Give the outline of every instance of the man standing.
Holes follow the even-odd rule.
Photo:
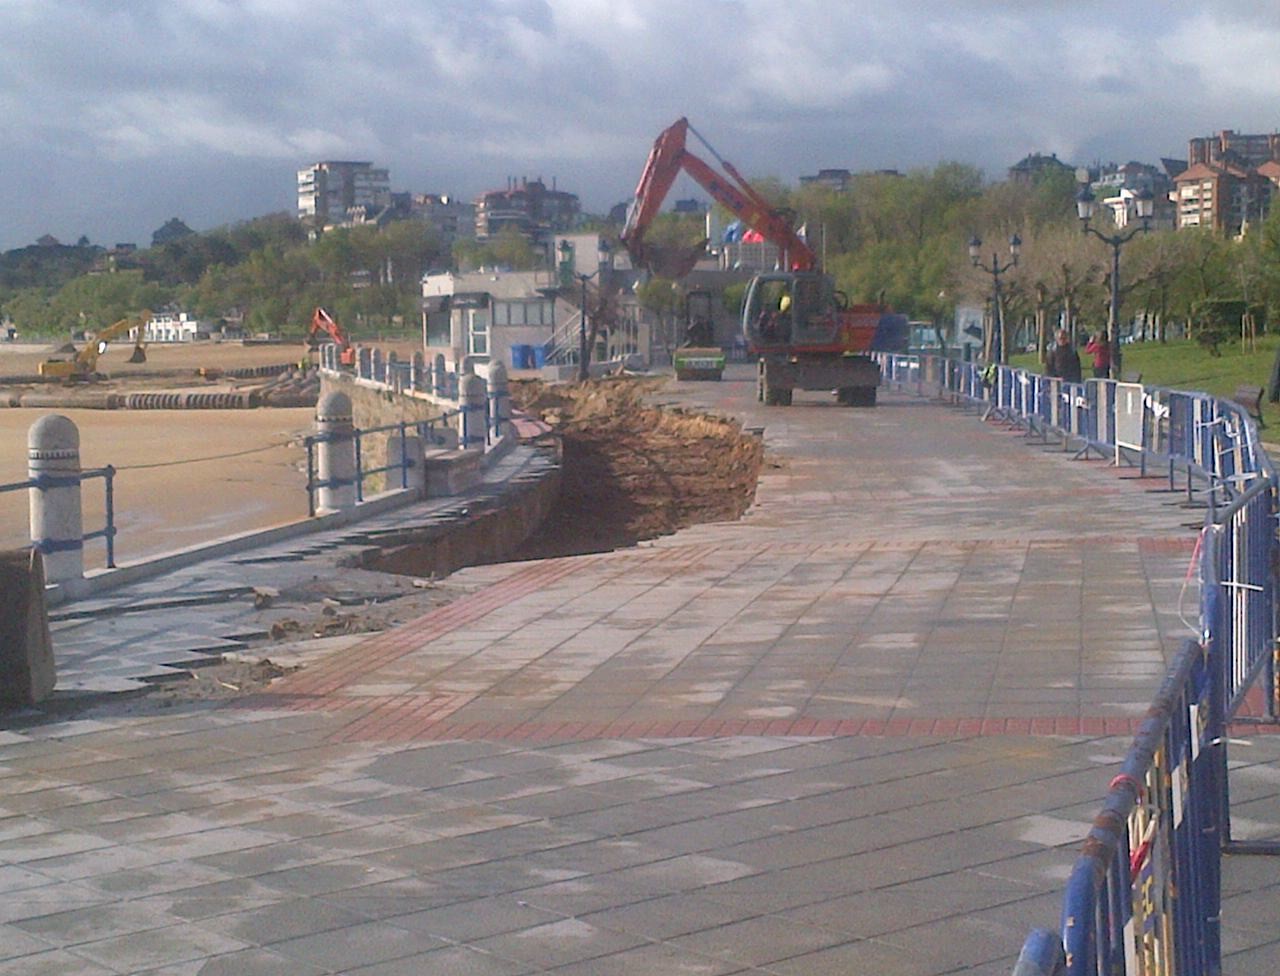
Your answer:
[[[1081,363],[1078,354],[1071,344],[1068,330],[1060,329],[1057,334],[1056,345],[1048,351],[1046,358],[1046,374],[1070,383],[1080,383],[1082,379]]]

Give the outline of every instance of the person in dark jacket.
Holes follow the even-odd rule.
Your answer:
[[[1077,383],[1082,382],[1082,370],[1079,355],[1071,344],[1068,330],[1058,330],[1056,345],[1049,350],[1046,359],[1046,375],[1061,378],[1064,382]]]

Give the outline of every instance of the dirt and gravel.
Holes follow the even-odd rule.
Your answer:
[[[647,404],[644,397],[665,385],[662,379],[616,378],[579,385],[547,385],[539,382],[515,383],[512,397],[524,411],[549,423],[562,438],[564,457],[561,498],[550,518],[517,556],[524,559],[607,551],[671,533],[693,524],[738,519],[751,504],[763,458],[762,442],[731,420]]]

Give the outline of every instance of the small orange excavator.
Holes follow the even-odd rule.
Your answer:
[[[307,338],[308,349],[314,350],[327,341],[337,346],[340,366],[355,366],[356,351],[343,327],[323,307],[318,307],[314,310]]]

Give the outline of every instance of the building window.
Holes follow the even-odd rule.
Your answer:
[[[451,331],[448,311],[440,311],[438,312],[424,312],[426,327],[426,346],[448,347],[451,343]]]
[[[470,309],[468,313],[468,350],[470,355],[479,356],[489,356],[489,314],[487,309]]]

